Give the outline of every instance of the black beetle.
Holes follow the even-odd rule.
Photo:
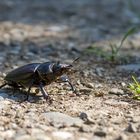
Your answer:
[[[7,85],[11,86],[14,88],[18,88],[16,89],[23,88],[28,88],[27,96],[26,100],[28,99],[30,91],[32,87],[39,87],[43,96],[46,100],[48,99],[48,95],[44,88],[44,86],[51,84],[53,82],[57,81],[62,75],[67,73],[73,67],[72,64],[62,64],[58,62],[57,63],[51,62],[46,62],[44,63],[33,63],[25,65],[14,70],[7,74],[4,79],[5,81],[6,82],[2,85],[0,87],[1,88]],[[63,83],[64,82],[70,83],[69,84],[74,92],[75,93],[76,93],[74,88],[68,78],[64,78],[64,77],[61,79]]]

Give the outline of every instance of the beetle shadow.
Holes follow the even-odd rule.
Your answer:
[[[19,103],[24,102],[25,102],[25,101],[33,103],[33,102],[37,102],[43,99],[40,98],[44,96],[40,95],[36,95],[32,93],[29,95],[29,99],[27,100],[26,101],[27,96],[27,92],[19,89],[14,90],[10,88],[2,88],[4,89],[0,89],[0,100],[7,99],[12,100],[16,102],[21,102]]]

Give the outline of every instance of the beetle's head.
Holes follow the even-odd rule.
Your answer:
[[[70,64],[65,64],[55,63],[53,67],[53,72],[56,76],[60,76],[64,74],[67,74],[69,71],[73,66]]]

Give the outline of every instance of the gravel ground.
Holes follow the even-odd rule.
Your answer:
[[[53,0],[5,0],[0,2],[0,78],[0,84],[4,83],[3,78],[10,71],[20,66],[34,62],[59,61],[65,63],[71,64],[75,58],[81,57],[74,66],[74,72],[68,75],[80,96],[76,96],[70,89],[68,85],[64,83],[53,83],[45,88],[53,102],[50,104],[44,100],[40,93],[35,95],[34,87],[28,101],[24,101],[26,95],[26,91],[13,91],[9,86],[0,90],[0,140],[103,140],[140,140],[140,102],[132,98],[132,94],[127,85],[132,82],[131,76],[135,74],[140,79],[140,60],[139,51],[140,53],[139,31],[126,41],[116,62],[111,62],[101,55],[108,56],[109,48],[109,42],[118,43],[123,34],[132,26],[139,26],[140,21],[138,15],[134,12],[139,8],[140,2],[135,0],[134,6],[136,10],[131,10],[132,6],[130,3],[119,0],[85,0],[75,0],[67,1],[63,0],[59,1]],[[96,49],[101,49],[105,51],[99,55]],[[92,47],[96,48],[93,53]]]

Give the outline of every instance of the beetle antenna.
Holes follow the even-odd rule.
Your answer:
[[[72,64],[76,63],[80,58],[81,57],[77,57],[77,58],[73,60]]]

